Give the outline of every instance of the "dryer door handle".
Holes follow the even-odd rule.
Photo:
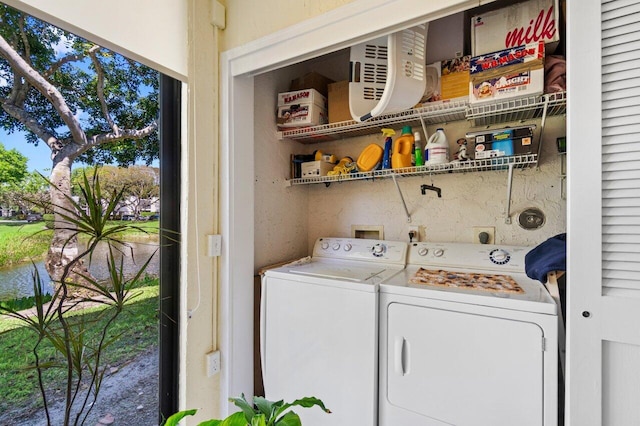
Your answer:
[[[405,337],[401,336],[397,336],[395,339],[394,350],[394,370],[397,375],[406,376],[410,371],[410,345],[408,341]]]

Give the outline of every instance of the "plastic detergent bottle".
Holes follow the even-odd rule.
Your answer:
[[[395,130],[387,128],[382,128],[382,132],[385,138],[384,150],[382,166],[382,169],[391,169],[391,160],[392,140],[392,136],[395,135]]]
[[[423,153],[422,148],[422,143],[421,136],[419,132],[415,132],[414,134],[415,148],[415,166],[420,166],[424,165]]]
[[[446,136],[442,128],[438,128],[434,134],[429,139],[426,148],[428,161],[427,164],[440,164],[449,162],[449,144]]]
[[[391,160],[393,170],[394,169],[411,167],[411,160],[414,143],[414,137],[410,126],[404,126],[401,132],[401,136],[396,139]]]

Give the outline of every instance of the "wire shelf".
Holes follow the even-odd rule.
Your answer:
[[[444,123],[463,120],[473,121],[473,126],[482,126],[517,121],[523,121],[542,117],[545,110],[547,116],[561,115],[566,113],[566,92],[559,92],[544,95],[520,98],[503,102],[476,106],[470,106],[466,99],[425,106],[377,117],[362,123],[354,121],[346,121],[317,126],[282,130],[278,132],[280,139],[289,139],[308,144],[379,133],[381,128],[397,125],[409,125],[413,127],[421,126],[422,121],[427,125]]]
[[[351,173],[346,175],[307,177],[287,180],[287,185],[299,185],[323,183],[328,184],[336,182],[342,182],[358,180],[373,180],[383,178],[388,178],[394,176],[415,176],[448,173],[452,173],[505,170],[511,165],[515,168],[520,169],[535,166],[537,163],[537,154],[533,153],[520,155],[477,160],[471,160],[463,162],[453,162],[441,164],[412,167],[401,169],[389,169],[366,172]]]

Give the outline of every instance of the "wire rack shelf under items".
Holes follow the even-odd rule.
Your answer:
[[[504,157],[498,157],[487,159],[473,160],[415,167],[410,167],[402,169],[389,169],[366,172],[351,173],[347,175],[325,176],[308,177],[292,179],[287,181],[289,185],[303,185],[308,184],[342,182],[358,180],[372,180],[391,177],[392,175],[399,176],[412,176],[427,175],[447,173],[455,173],[481,171],[490,171],[507,170],[509,165],[513,165],[514,168],[521,169],[537,165],[537,153],[519,155]]]
[[[460,100],[434,105],[430,105],[376,117],[364,122],[346,121],[304,128],[287,129],[280,132],[280,139],[292,139],[302,143],[313,143],[378,133],[382,127],[399,127],[407,125],[418,128],[423,120],[427,124],[433,124],[464,120],[466,116],[468,105],[468,100]]]
[[[544,95],[519,98],[497,103],[493,103],[484,105],[470,106],[468,110],[466,118],[474,121],[474,126],[481,126],[498,124],[508,122],[529,120],[541,117],[546,107],[547,116],[554,115],[560,115],[566,113],[566,92],[557,92]]]
[[[473,126],[482,126],[534,119],[542,117],[545,110],[547,116],[561,115],[566,113],[566,106],[567,96],[566,92],[558,92],[550,94],[520,98],[502,102],[476,106],[470,106],[467,100],[461,100],[429,105],[400,112],[377,117],[362,123],[351,121],[346,121],[311,127],[286,129],[279,132],[279,139],[289,139],[308,144],[378,133],[382,127],[400,127],[406,125],[419,128],[422,121],[427,125],[444,123],[465,120],[473,120]]]

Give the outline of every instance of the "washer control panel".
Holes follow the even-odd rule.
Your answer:
[[[439,243],[419,242],[409,244],[408,265],[416,265],[428,268],[467,268],[511,272],[523,272],[525,268],[525,255],[532,249],[528,247],[499,245],[489,245],[458,243]]]
[[[352,260],[365,260],[375,262],[381,262],[405,265],[406,261],[408,246],[406,242],[350,238],[338,238],[324,237],[318,239],[315,244],[313,253],[313,257]]]

